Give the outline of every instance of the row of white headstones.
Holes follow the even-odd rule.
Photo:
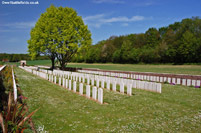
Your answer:
[[[84,93],[84,85],[86,86],[86,97],[90,99],[92,99],[96,101],[101,104],[103,104],[103,90],[102,88],[98,88],[98,90],[96,86],[85,85],[87,84],[81,82],[77,82],[72,79],[68,79],[63,77],[59,77],[61,76],[46,73],[34,70],[33,68],[25,67],[21,67],[21,66],[19,67],[27,71],[40,77],[48,80],[53,83],[57,84],[63,87],[69,89],[67,90],[71,90],[76,93],[77,91],[77,86],[79,83],[79,94],[83,96],[85,96],[83,93]],[[91,94],[91,87],[92,89],[92,97]]]
[[[142,89],[155,92],[161,93],[161,83],[159,83],[143,81],[128,79],[120,78],[105,76],[90,74],[84,73],[60,71],[61,70],[54,70],[53,72],[49,71],[50,75],[52,73],[59,76],[65,77],[65,76],[71,79],[73,78],[75,80],[79,80],[79,82],[84,81],[85,81],[86,78],[87,84],[91,84],[93,87],[95,84],[95,80],[96,82],[96,86],[99,87],[99,82],[101,82],[101,87],[110,90],[116,91],[117,85],[121,86],[120,87],[120,93],[124,93],[124,89],[126,86],[127,90],[127,94],[130,95],[132,95],[132,88]],[[112,85],[112,89],[111,87]]]
[[[132,95],[132,89],[130,92],[130,87],[131,89],[133,88],[142,89],[155,92],[161,93],[161,89],[162,89],[161,83],[149,82],[145,81],[141,81],[137,80],[120,78],[105,76],[98,75],[92,74],[82,73],[65,71],[57,70],[52,71],[40,69],[41,72],[47,73],[51,75],[55,75],[59,77],[63,77],[68,79],[72,79],[78,81],[79,78],[79,82],[85,82],[85,80],[88,82],[86,82],[89,86],[89,84],[93,86],[95,85],[95,81],[96,81],[96,85],[98,88],[100,84],[99,83],[101,80],[101,87],[104,88],[106,87],[109,90],[110,90],[112,84],[112,90],[115,91],[116,91],[116,86],[119,85],[120,87],[120,92],[123,93],[124,93],[124,89],[126,86],[128,90],[127,93],[128,95]],[[106,83],[106,86],[105,85]]]
[[[134,79],[145,80],[153,82],[166,82],[180,85],[181,83],[181,85],[190,86],[201,86],[201,82],[200,80],[184,79],[186,78],[180,79],[182,78],[167,77],[151,76],[146,75],[134,74],[117,73],[111,72],[94,71],[86,70],[78,70],[79,72],[91,74],[102,75],[110,76],[123,77]]]
[[[103,94],[102,88],[104,88],[117,92],[117,85],[121,86],[120,87],[120,91],[119,92],[124,95],[124,91],[126,87],[127,89],[127,95],[131,96],[132,94],[132,88],[142,89],[155,92],[161,93],[161,84],[152,82],[134,80],[130,79],[126,79],[113,77],[103,76],[91,74],[74,72],[65,71],[57,70],[52,71],[40,69],[40,72],[35,70],[33,70],[37,68],[29,67],[20,67],[32,73],[48,80],[55,83],[56,84],[58,80],[58,84],[71,90],[72,85],[71,85],[73,80],[73,91],[76,92],[76,86],[77,82],[80,83],[79,87],[79,91],[80,95],[83,95],[83,83],[85,84],[86,82],[86,95],[89,99],[90,97],[90,89],[92,86],[92,99],[96,100],[97,92],[97,88],[99,88],[98,91],[98,101],[99,103],[103,103]],[[101,80],[101,85],[100,83]]]

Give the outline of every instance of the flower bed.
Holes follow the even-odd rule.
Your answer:
[[[15,80],[14,76],[12,74],[12,68],[8,66],[5,67],[5,68],[0,71],[0,101],[1,99],[0,106],[0,111],[1,109],[0,117],[0,121],[1,127],[3,132],[22,132],[29,127],[25,122],[36,112],[36,110],[28,115],[26,117],[26,115],[28,112],[28,108],[25,103],[24,98],[20,90],[20,88],[18,88],[18,96],[19,96],[17,100],[14,100],[13,85],[13,80]]]

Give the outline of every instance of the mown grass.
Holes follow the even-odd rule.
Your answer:
[[[163,73],[183,74],[197,75],[201,75],[201,65],[161,65],[141,64],[113,64],[105,63],[107,64],[96,63],[92,64],[84,63],[68,63],[67,67],[87,68],[94,68],[108,70],[115,70],[128,71],[145,72]],[[49,60],[36,60],[32,61],[27,61],[27,64],[30,65],[44,65],[51,66],[51,61]]]
[[[27,61],[27,65],[33,65],[31,66],[36,65],[42,65],[51,66],[51,61],[49,60],[35,60],[31,61]]]
[[[82,96],[76,94],[50,82],[35,76],[18,68],[15,69],[15,70],[19,83],[24,95],[28,98],[27,102],[30,107],[30,111],[40,108],[38,112],[33,117],[36,127],[44,125],[46,131],[53,132],[201,132],[201,89],[183,86],[173,86],[166,84],[162,84],[162,94],[155,93],[136,89],[133,89],[133,96],[128,96],[113,92],[104,90],[104,102],[109,103],[107,104],[101,105]]]
[[[149,65],[131,64],[95,64],[77,63],[70,63],[69,62],[68,67],[73,67],[90,68],[96,68],[108,70],[115,70],[128,71],[145,72],[165,73],[183,74],[200,75],[201,75],[201,65]]]

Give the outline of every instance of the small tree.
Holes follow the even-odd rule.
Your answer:
[[[57,58],[61,66],[61,69],[64,69],[67,62],[69,62],[76,53],[78,51],[82,48],[87,48],[91,43],[91,34],[87,27],[84,23],[81,17],[77,15],[76,11],[74,9],[66,7],[65,8],[61,7],[56,7],[52,5],[46,9],[48,10],[44,13],[43,13],[32,30],[31,33],[31,37],[29,41],[28,39],[28,46],[29,52],[32,58],[34,59],[37,55],[42,54],[49,56],[52,62],[52,68],[54,68],[55,59]]]

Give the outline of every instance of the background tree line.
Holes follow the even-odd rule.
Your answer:
[[[121,36],[111,36],[109,39],[100,41],[95,45],[90,46],[87,50],[81,50],[73,59],[74,62],[101,63],[111,62],[116,63],[141,63],[139,62],[148,63],[173,63],[177,64],[188,63],[201,63],[201,19],[198,17],[193,17],[190,19],[184,19],[180,22],[176,22],[166,27],[162,27],[158,29],[154,28],[149,28],[145,33],[137,34],[132,34]]]
[[[14,54],[0,53],[0,61],[6,60],[10,62],[17,62],[21,60],[31,60],[31,57],[27,54]],[[47,60],[50,59],[46,56],[39,56],[35,59],[38,60]]]

